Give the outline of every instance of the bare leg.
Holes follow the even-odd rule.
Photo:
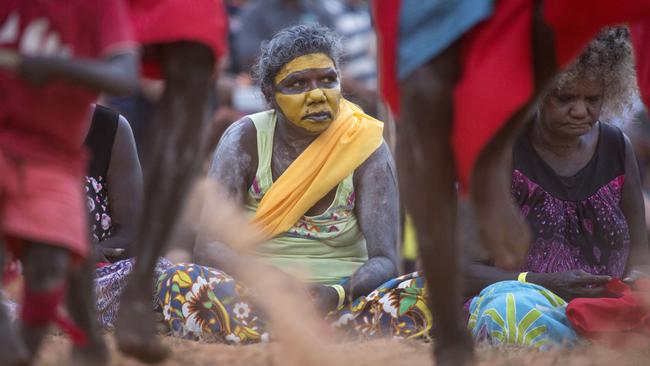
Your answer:
[[[24,245],[23,261],[24,267],[25,289],[37,293],[47,293],[63,286],[68,272],[70,255],[66,249],[48,245],[36,243],[29,243]],[[36,353],[48,329],[49,323],[41,324],[27,324],[21,320],[20,329],[23,340],[32,358],[36,356]],[[40,310],[52,309],[52,304],[28,304],[29,298],[26,296],[23,307],[31,306]]]
[[[521,127],[526,119],[521,117],[523,113],[514,117],[495,137],[481,153],[475,164],[470,183],[471,201],[474,211],[474,218],[481,244],[488,252],[495,265],[501,268],[514,270],[518,268],[524,259],[530,244],[530,231],[525,220],[519,213],[510,191],[512,169],[511,158],[513,144]]]
[[[511,157],[513,145],[520,132],[528,121],[537,97],[543,92],[546,85],[556,72],[555,56],[552,31],[543,22],[541,2],[537,0],[532,32],[535,87],[535,92],[530,101],[517,112],[495,136],[481,153],[475,165],[470,184],[471,188],[471,199],[474,209],[475,222],[481,242],[497,266],[508,269],[517,269],[524,259],[530,244],[530,232],[527,224],[514,203],[510,192],[512,168]]]
[[[459,75],[458,45],[454,45],[431,62],[415,71],[402,85],[403,123],[399,126],[397,151],[402,199],[413,218],[420,245],[420,253],[429,290],[429,297],[434,321],[436,365],[471,365],[473,361],[473,343],[462,319],[461,286],[459,271],[459,259],[456,226],[457,195],[455,187],[456,175],[450,139],[452,128],[452,91]]]
[[[3,305],[0,305],[0,365],[18,365],[26,362],[29,358],[27,350],[13,328],[6,310]],[[6,259],[6,249],[4,239],[0,235],[0,283],[2,283],[3,270]],[[0,293],[0,301],[4,300],[2,295]]]
[[[100,327],[97,319],[96,302],[93,280],[94,278],[94,263],[93,259],[90,255],[81,265],[71,270],[68,282],[68,291],[67,306],[70,316],[75,322],[86,334],[88,338],[88,342],[85,346],[73,348],[72,360],[72,364],[76,366],[87,365],[97,366],[106,365],[109,359],[108,349],[104,341]]]
[[[153,270],[158,257],[162,254],[185,199],[200,168],[202,161],[200,154],[203,131],[207,120],[206,101],[212,78],[214,59],[208,47],[197,43],[180,42],[161,46],[162,61],[166,82],[165,92],[157,108],[156,119],[148,131],[145,149],[145,185],[144,204],[135,253],[137,260],[133,274],[124,292],[116,326],[116,334],[118,346],[122,352],[133,356],[144,362],[156,363],[163,360],[169,352],[155,337],[156,327],[151,303],[152,299]]]

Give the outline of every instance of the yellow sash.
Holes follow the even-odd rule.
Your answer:
[[[252,221],[269,239],[288,230],[314,205],[367,159],[382,143],[383,123],[367,115],[357,106],[345,99],[341,99],[339,114],[328,129],[318,136],[272,185],[262,199]]]

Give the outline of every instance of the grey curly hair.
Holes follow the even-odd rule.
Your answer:
[[[332,59],[337,70],[342,52],[341,38],[328,28],[318,25],[297,25],[279,31],[271,40],[262,44],[260,56],[256,64],[253,68],[253,76],[259,81],[262,92],[267,102],[271,103],[275,89],[274,78],[284,65],[296,58],[310,53],[324,53]]]
[[[590,42],[582,53],[567,70],[558,75],[554,86],[556,90],[561,88],[567,83],[581,77],[595,77],[602,78],[604,85],[604,96],[600,119],[607,122],[614,120],[624,118],[632,112],[634,103],[638,98],[638,89],[634,61],[628,28],[622,26],[605,28]]]

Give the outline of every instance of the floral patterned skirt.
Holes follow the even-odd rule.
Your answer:
[[[174,336],[189,339],[230,343],[254,343],[269,340],[268,325],[260,308],[255,305],[253,294],[228,275],[219,270],[194,264],[182,264],[166,269],[159,278],[157,293],[158,304],[162,309],[164,318]],[[348,307],[328,315],[327,320],[350,336],[366,338],[381,336],[391,336],[403,338],[428,338],[432,324],[431,315],[426,305],[424,278],[417,272],[393,279],[385,283],[368,295],[357,299]]]

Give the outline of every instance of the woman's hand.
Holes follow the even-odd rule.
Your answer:
[[[335,289],[329,286],[318,284],[314,284],[309,286],[308,290],[314,304],[316,308],[320,311],[325,314],[336,309],[338,304],[339,299],[338,294]]]
[[[93,243],[94,251],[95,262],[106,262],[113,263],[119,260],[124,259],[125,255],[125,249],[119,248],[115,248],[105,247],[100,243]]]
[[[608,297],[605,290],[605,284],[611,280],[611,276],[599,275],[594,275],[582,270],[571,270],[571,271],[552,273],[530,273],[526,276],[528,282],[537,284],[544,287],[553,292],[565,300],[569,301],[575,298]]]
[[[629,284],[641,278],[650,278],[650,265],[637,265],[633,266],[628,270],[623,278],[623,282]]]

